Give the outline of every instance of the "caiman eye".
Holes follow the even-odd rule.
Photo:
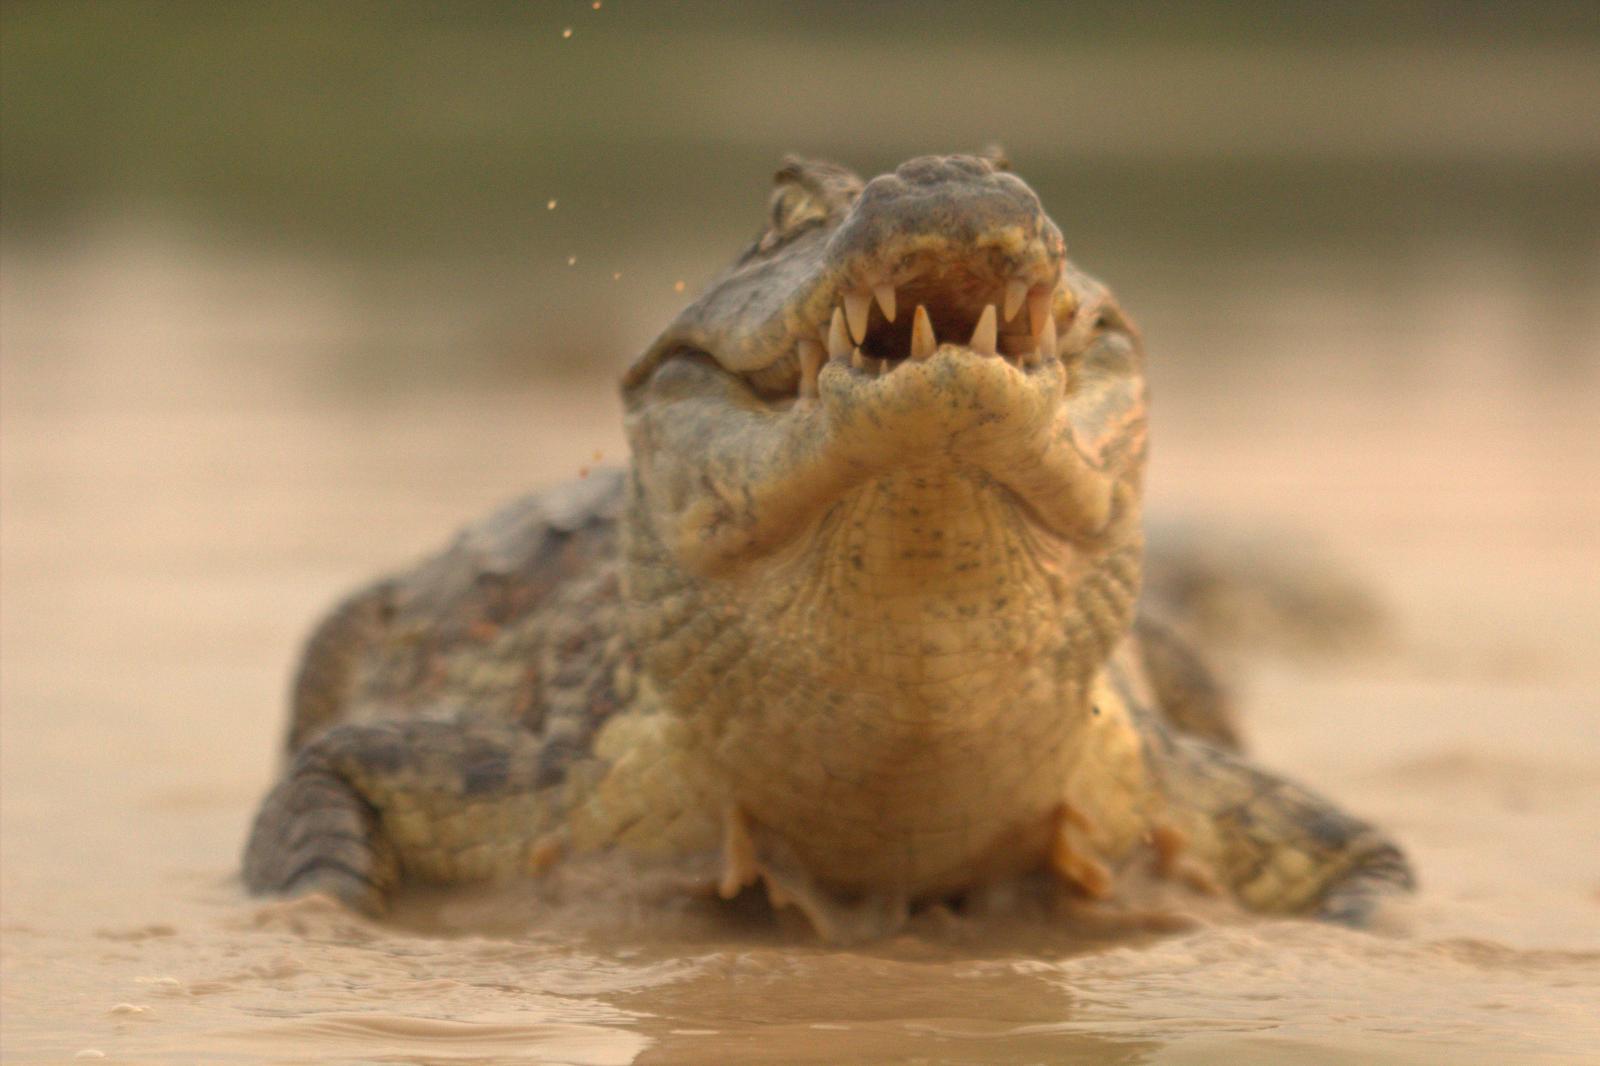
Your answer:
[[[701,388],[708,372],[712,375],[737,378],[748,389],[754,398],[767,405],[784,405],[795,398],[798,392],[800,371],[795,353],[791,350],[767,366],[745,374],[738,374],[725,369],[710,352],[684,344],[666,354],[651,374],[649,380],[652,388],[661,394],[670,394],[681,390],[696,391]]]
[[[800,382],[800,369],[797,357],[792,347],[767,367],[741,375],[744,381],[759,398],[768,403],[793,399],[798,393]]]
[[[813,191],[797,183],[781,183],[774,191],[770,207],[769,225],[758,246],[760,251],[767,251],[793,236],[825,220],[829,212],[828,204]]]

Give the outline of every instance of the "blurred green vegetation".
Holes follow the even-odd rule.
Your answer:
[[[731,195],[747,228],[765,176],[784,150],[843,155],[864,170],[887,166],[910,153],[1007,143],[1026,175],[1125,230],[1157,215],[1170,227],[1339,230],[1374,224],[1410,228],[1476,216],[1496,202],[1536,215],[1561,205],[1516,193],[1552,185],[1577,193],[1600,156],[1593,111],[1559,113],[1600,86],[1600,5],[1272,4],[639,3],[363,4],[68,3],[7,1],[0,40],[4,140],[0,177],[8,227],[59,224],[90,210],[145,205],[188,211],[292,242],[416,252],[503,251],[574,238],[567,228],[670,232],[711,219]],[[1504,114],[1503,141],[1466,154],[1457,139],[1382,159],[1396,144],[1379,108],[1409,106],[1440,54],[1462,56],[1469,71],[1456,107],[1506,112],[1494,99],[1517,91],[1524,106]],[[1132,75],[1165,60],[1189,72],[1149,72],[1175,92],[1168,110],[1075,75],[1080,60],[1115,71],[1119,52]],[[1212,146],[1176,127],[1207,98],[1225,110]],[[1356,88],[1356,137],[1320,94]],[[1147,127],[1169,112],[1175,127],[1106,132],[1105,113],[1121,110]],[[1074,143],[1074,113],[1098,110],[1089,143]],[[1571,125],[1534,139],[1543,152],[1525,152],[1528,124]],[[1516,48],[1545,49],[1521,67],[1504,61]],[[885,113],[885,92],[920,114]],[[1415,85],[1406,77],[1404,54],[1416,55]],[[1335,127],[1316,151],[1316,124]],[[1593,222],[1594,195],[1577,204]],[[570,210],[545,213],[552,195]],[[1237,63],[1203,61],[1241,51]],[[1206,76],[1231,73],[1242,88]],[[1538,77],[1533,87],[1499,82]]]
[[[1594,279],[1600,206],[1600,3],[1240,3],[668,2],[360,3],[66,2],[7,0],[0,9],[0,224],[7,239],[53,241],[125,218],[173,219],[217,242],[382,262],[458,263],[505,278],[498,300],[522,299],[531,276],[555,303],[650,259],[665,279],[703,277],[757,227],[768,177],[785,151],[838,158],[869,174],[915,154],[1003,145],[1058,218],[1079,258],[1110,277],[1190,270],[1266,247],[1386,261],[1426,245],[1492,243],[1550,276]]]

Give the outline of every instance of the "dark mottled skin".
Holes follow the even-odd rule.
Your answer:
[[[926,157],[867,183],[835,165],[791,162],[779,174],[767,231],[640,358],[623,382],[633,465],[516,502],[466,530],[443,552],[344,601],[312,635],[295,686],[285,773],[259,813],[244,859],[245,883],[255,892],[325,891],[376,914],[400,884],[505,880],[587,852],[622,850],[647,861],[711,860],[726,896],[763,881],[774,903],[798,906],[823,936],[842,940],[892,931],[911,908],[1044,868],[1080,895],[1109,899],[1140,856],[1184,854],[1195,877],[1255,909],[1362,922],[1382,895],[1411,885],[1402,855],[1371,827],[1243,760],[1227,699],[1180,633],[1183,604],[1134,616],[1145,543],[1139,518],[1145,440],[1143,346],[1106,289],[1065,262],[1062,236],[1029,188],[992,158]],[[879,284],[894,286],[899,314],[877,307],[851,353],[840,306]],[[1028,309],[998,316],[1009,282],[1030,288]],[[938,342],[920,350],[911,310],[920,305]]]

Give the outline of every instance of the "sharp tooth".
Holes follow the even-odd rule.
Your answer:
[[[1030,291],[1027,298],[1031,333],[1037,336],[1043,327],[1044,320],[1051,315],[1054,289]]]
[[[854,368],[863,371],[867,369],[867,361],[863,354],[859,348],[854,348],[851,354],[851,363]]]
[[[873,293],[877,303],[886,320],[892,323],[896,317],[896,292],[893,284],[885,283],[875,287]]]
[[[1028,291],[1028,283],[1021,279],[1013,279],[1007,283],[1004,299],[1004,320],[1008,322],[1015,317]]]
[[[1047,315],[1042,329],[1039,334],[1037,352],[1043,358],[1054,359],[1058,358],[1058,350],[1057,333],[1054,316]]]
[[[859,344],[865,340],[872,297],[865,291],[848,292],[844,297],[844,306],[851,336]]]
[[[885,376],[891,368],[889,359],[883,359],[878,361],[877,366],[877,375],[881,377]]]
[[[843,358],[849,355],[852,346],[847,334],[843,311],[836,306],[831,320],[828,337],[828,351],[831,358]]]
[[[997,354],[997,319],[995,306],[990,304],[985,307],[975,328],[969,343],[970,348],[982,355],[993,356]]]
[[[910,340],[910,354],[913,359],[923,360],[931,356],[937,348],[937,340],[930,320],[924,306],[919,303],[915,311]]]
[[[817,384],[818,374],[825,355],[822,345],[816,341],[809,339],[803,339],[798,342],[797,351],[801,375],[799,386],[799,397],[804,398],[814,398],[818,395]]]

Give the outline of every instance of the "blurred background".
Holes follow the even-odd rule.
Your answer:
[[[759,230],[771,175],[786,151],[835,158],[870,176],[913,155],[1003,146],[1063,229],[1073,259],[1112,285],[1147,335],[1155,400],[1150,509],[1253,529],[1306,529],[1360,573],[1392,614],[1395,653],[1361,667],[1251,675],[1251,730],[1265,755],[1378,817],[1419,850],[1430,884],[1451,898],[1539,899],[1500,924],[1567,930],[1573,898],[1592,909],[1600,874],[1569,842],[1594,836],[1600,565],[1600,7],[1593,2],[865,3],[854,2],[164,3],[6,1],[0,5],[0,616],[4,887],[17,1018],[48,1018],[52,987],[19,927],[74,943],[85,913],[146,922],[156,899],[216,908],[252,806],[271,775],[293,649],[317,612],[348,585],[436,545],[459,523],[511,495],[625,458],[613,381],[671,315]]]
[[[1078,259],[1116,284],[1170,362],[1211,371],[1248,353],[1210,343],[1223,303],[1254,305],[1257,318],[1287,289],[1337,293],[1357,327],[1441,286],[1478,283],[1526,296],[1527,347],[1543,370],[1574,366],[1590,354],[1600,208],[1600,14],[1593,3],[1270,3],[1180,4],[583,2],[474,4],[12,3],[3,7],[4,237],[14,257],[11,316],[31,333],[32,268],[137,256],[147,269],[222,279],[272,271],[270,300],[304,278],[325,315],[349,317],[341,340],[298,338],[283,351],[237,350],[238,363],[305,363],[316,387],[367,392],[559,374],[610,374],[642,346],[674,306],[757,229],[770,174],[786,151],[838,158],[870,176],[913,155],[1003,145],[1058,218]]]

